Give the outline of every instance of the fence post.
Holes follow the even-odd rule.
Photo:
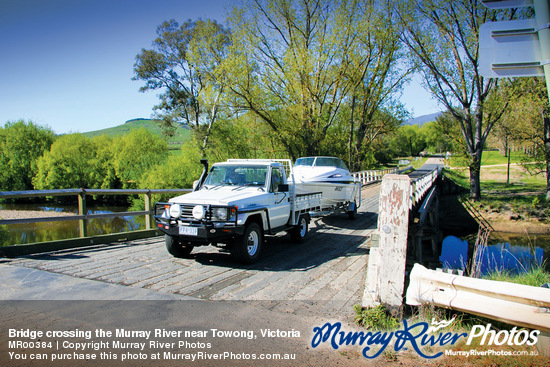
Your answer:
[[[78,195],[78,214],[81,215],[87,215],[86,198],[86,194],[84,189],[81,189],[81,191]],[[84,217],[83,219],[79,219],[79,234],[81,238],[86,237],[87,237],[87,221]]]
[[[150,211],[152,210],[151,201],[151,197],[152,195],[150,190],[148,190],[148,192],[144,194],[145,210],[146,211]],[[145,223],[146,229],[151,229],[152,227],[152,222],[153,216],[150,214],[146,214],[145,217]]]

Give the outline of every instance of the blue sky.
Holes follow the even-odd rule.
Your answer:
[[[158,103],[157,92],[142,93],[138,91],[143,82],[132,80],[135,57],[142,48],[149,48],[156,35],[156,27],[165,20],[174,19],[181,23],[187,19],[212,18],[223,23],[231,2],[226,0],[7,0],[0,0],[0,126],[8,121],[27,120],[52,128],[56,133],[85,132],[119,125],[130,119],[151,116],[153,106]],[[435,112],[439,109],[426,93],[415,82],[405,90],[402,102],[418,116]]]

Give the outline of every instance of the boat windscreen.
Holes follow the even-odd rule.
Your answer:
[[[295,163],[295,166],[313,166],[314,160],[315,162],[315,157],[301,157],[303,158],[298,158]]]
[[[347,170],[347,168],[345,164],[341,159],[333,157],[318,157],[315,163],[315,166],[328,166],[340,168]]]

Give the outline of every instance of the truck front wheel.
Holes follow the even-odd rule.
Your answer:
[[[166,247],[169,253],[175,257],[181,258],[185,258],[189,257],[189,256],[192,251],[194,247],[193,245],[189,243],[183,244],[181,240],[176,237],[168,236],[170,235],[165,235],[165,241]]]
[[[238,237],[234,241],[232,251],[232,255],[240,262],[248,264],[251,264],[255,262],[259,259],[261,253],[263,242],[263,233],[261,227],[255,222],[251,222],[246,227],[243,235]]]

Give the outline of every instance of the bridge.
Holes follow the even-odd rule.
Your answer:
[[[354,318],[353,305],[361,303],[364,291],[370,247],[376,238],[379,206],[380,182],[362,187],[362,203],[355,220],[350,220],[346,215],[338,214],[315,218],[310,225],[310,233],[304,243],[294,244],[283,234],[267,238],[262,259],[253,265],[243,265],[235,263],[229,254],[218,248],[211,246],[195,248],[190,259],[173,258],[165,249],[163,237],[153,237],[39,254],[33,254],[2,259],[0,273],[9,278],[11,273],[25,269],[35,275],[45,272],[81,279],[87,282],[100,282],[156,292],[159,296],[174,295],[194,299],[217,301],[255,301],[271,310],[299,315],[326,316],[340,315],[350,321]],[[69,297],[68,292],[50,294],[35,288],[33,298]],[[424,176],[434,167],[426,166],[420,177]]]

